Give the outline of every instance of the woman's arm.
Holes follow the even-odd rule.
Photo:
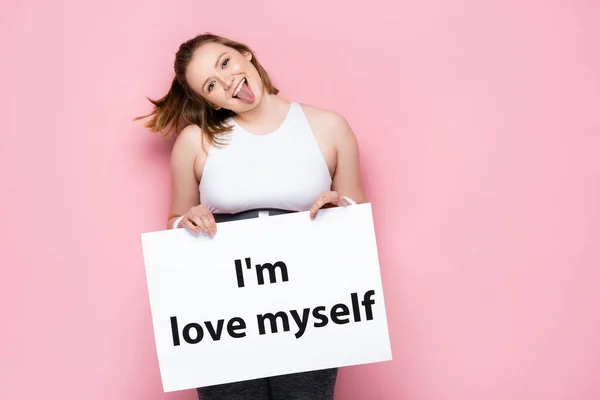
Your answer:
[[[201,143],[202,135],[200,128],[194,125],[190,125],[183,129],[175,141],[171,154],[170,168],[171,174],[171,201],[167,224],[167,228],[171,230],[176,219],[188,212],[193,207],[198,206],[200,202],[198,186],[199,182],[195,170],[197,159],[203,155]]]
[[[353,204],[346,199],[347,198],[356,203],[363,203],[367,202],[362,186],[360,167],[359,146],[353,131],[348,123],[342,116],[331,112],[321,111],[321,115],[325,116],[323,125],[327,127],[324,130],[325,136],[324,140],[331,144],[335,152],[335,165],[332,182],[331,190],[323,193],[316,199],[310,209],[310,218],[314,219],[319,209],[330,204],[337,206],[344,206]]]
[[[335,172],[333,177],[332,190],[336,192],[341,196],[349,197],[357,203],[363,203],[367,202],[363,189],[361,178],[359,148],[357,140],[353,131],[348,123],[343,117],[337,115],[333,117],[332,131],[331,134],[335,142],[336,156],[336,165]]]

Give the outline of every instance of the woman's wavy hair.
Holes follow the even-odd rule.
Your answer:
[[[195,50],[205,43],[215,42],[230,47],[241,53],[248,52],[252,54],[251,62],[257,70],[259,74],[267,94],[278,94],[279,90],[273,85],[269,76],[258,60],[255,53],[246,45],[209,32],[197,36],[181,44],[176,54],[174,64],[175,76],[166,95],[159,99],[147,99],[155,106],[150,114],[135,118],[135,120],[151,117],[144,125],[153,132],[160,133],[163,138],[173,133],[178,134],[185,125],[192,124],[198,125],[209,138],[211,143],[218,142],[216,136],[231,129],[225,122],[230,117],[234,115],[232,111],[222,108],[215,110],[208,101],[190,87],[186,79],[186,70],[191,60]]]

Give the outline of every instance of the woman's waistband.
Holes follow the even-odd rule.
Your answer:
[[[216,223],[233,221],[254,218],[265,215],[265,216],[269,216],[278,215],[296,212],[297,211],[279,209],[273,208],[265,208],[263,209],[253,209],[231,214],[227,213],[214,213],[213,215]]]

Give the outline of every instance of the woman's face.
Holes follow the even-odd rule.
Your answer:
[[[254,108],[262,99],[263,85],[257,70],[251,62],[252,57],[251,53],[243,54],[234,49],[219,43],[206,43],[195,50],[193,57],[186,71],[186,78],[189,85],[216,108],[222,108],[230,110],[238,114]]]

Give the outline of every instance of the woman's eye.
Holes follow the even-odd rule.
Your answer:
[[[214,82],[211,82],[208,87],[208,91],[210,92],[213,88],[214,86]]]
[[[224,68],[228,63],[229,59],[225,59],[227,60],[224,60],[222,64],[222,68]]]

